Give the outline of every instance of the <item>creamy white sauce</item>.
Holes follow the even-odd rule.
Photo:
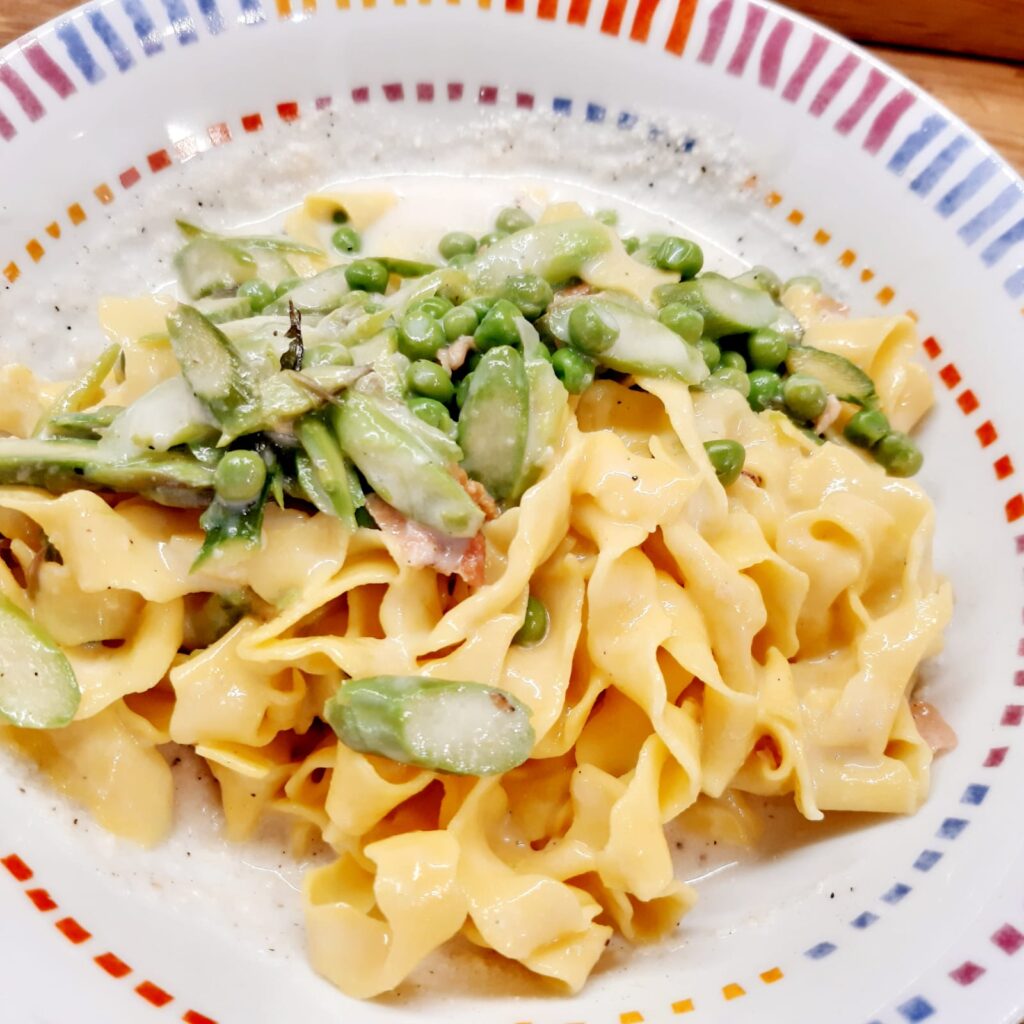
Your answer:
[[[100,297],[175,290],[172,256],[181,243],[176,215],[222,232],[274,232],[306,193],[339,184],[364,189],[393,188],[402,200],[365,234],[364,252],[433,259],[436,241],[446,230],[488,231],[501,207],[518,202],[536,215],[547,202],[576,200],[589,210],[615,208],[623,234],[675,229],[703,244],[708,268],[732,272],[751,261],[769,263],[785,275],[808,271],[808,263],[791,240],[759,222],[762,215],[740,192],[751,167],[726,130],[712,125],[668,127],[652,142],[641,128],[628,132],[537,114],[493,115],[464,122],[411,120],[399,112],[327,112],[237,140],[145,181],[93,216],[65,247],[56,249],[0,302],[0,360],[26,363],[47,376],[66,378],[104,346],[95,311]],[[37,816],[32,833],[55,841],[70,835],[75,858],[93,866],[98,877],[147,905],[179,908],[183,919],[198,918],[254,951],[302,957],[303,940],[299,891],[304,870],[329,855],[322,851],[302,863],[290,855],[283,830],[272,823],[255,839],[239,847],[224,840],[216,785],[197,758],[176,748],[177,829],[159,849],[147,852],[109,836],[82,811],[54,794],[24,761],[0,749],[0,810],[4,815]],[[536,993],[536,985],[517,971],[458,941],[428,963],[390,1002],[422,989],[472,991],[502,975],[502,990]],[[771,842],[755,854],[697,839],[674,837],[681,876],[712,894],[740,862],[771,855]],[[616,943],[603,962],[613,968],[629,957]],[[692,134],[700,140],[690,153],[684,150],[682,140]]]

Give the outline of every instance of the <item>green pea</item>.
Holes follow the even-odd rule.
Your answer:
[[[632,255],[637,252],[640,246],[640,240],[633,236],[628,236],[622,239],[623,246],[627,254]]]
[[[745,359],[742,354],[736,351],[727,351],[721,354],[720,366],[732,368],[745,372],[747,368],[747,364]]]
[[[703,383],[703,387],[707,390],[713,390],[726,388],[739,391],[745,398],[749,395],[751,387],[748,375],[744,372],[734,367],[726,365],[720,365]]]
[[[553,298],[553,289],[543,278],[529,273],[509,277],[505,280],[502,290],[503,297],[515,304],[527,319],[533,320],[544,313]]]
[[[477,349],[482,352],[501,345],[519,345],[520,338],[516,321],[521,315],[519,308],[507,299],[499,299],[484,316],[474,334]]]
[[[861,409],[852,416],[844,428],[844,437],[853,444],[860,447],[869,448],[881,441],[890,431],[890,425],[884,413],[876,409]]]
[[[275,299],[275,290],[266,282],[260,279],[254,279],[246,282],[239,286],[237,294],[248,298],[254,313],[259,313]]]
[[[421,299],[410,305],[409,310],[422,310],[428,313],[436,319],[440,320],[449,311],[453,308],[453,304],[441,295],[434,295]]]
[[[536,645],[543,641],[547,634],[549,622],[546,608],[542,602],[531,594],[528,599],[523,624],[512,639],[514,643],[522,646],[531,647]]]
[[[461,269],[468,266],[474,262],[474,256],[467,253],[461,253],[451,257],[448,261],[448,265],[453,268],[457,269]]]
[[[362,290],[373,293],[382,293],[386,291],[389,275],[387,268],[377,260],[369,259],[361,259],[353,262],[345,270],[346,281],[353,290]]]
[[[224,502],[235,504],[248,504],[258,499],[266,480],[266,465],[260,455],[253,451],[239,450],[226,453],[217,466],[214,477],[214,485],[217,496]]]
[[[794,287],[808,289],[816,293],[822,292],[822,286],[820,280],[815,277],[807,275],[793,277],[787,280],[782,287],[783,292]]]
[[[823,384],[816,378],[804,375],[796,374],[787,378],[783,385],[783,398],[787,407],[795,417],[809,421],[815,420],[824,412],[827,402],[827,392]]]
[[[570,394],[580,394],[593,383],[595,372],[595,362],[587,356],[573,348],[559,348],[552,356],[552,365],[557,376]]]
[[[749,380],[750,390],[748,396],[748,402],[753,410],[759,412],[767,409],[780,407],[782,400],[782,382],[780,376],[771,370],[763,369],[757,369],[749,374]]]
[[[398,333],[398,350],[411,359],[433,359],[438,351],[448,343],[441,325],[427,310],[420,309],[407,312],[401,321]]]
[[[721,362],[721,350],[717,343],[709,339],[702,338],[698,343],[698,347],[709,370],[713,371],[717,369]]]
[[[438,251],[445,260],[450,261],[457,256],[466,255],[471,256],[475,254],[477,249],[477,241],[473,236],[465,232],[455,231],[446,234],[442,237],[438,245]]]
[[[495,224],[498,231],[508,234],[517,232],[531,226],[534,222],[532,217],[519,207],[507,207],[498,214]]]
[[[568,319],[569,340],[573,347],[591,356],[597,356],[612,346],[620,334],[619,326],[613,318],[594,303],[587,301],[583,301],[574,306]]]
[[[479,239],[478,248],[484,249],[507,236],[507,232],[497,230],[485,234]]]
[[[663,240],[654,255],[654,262],[659,268],[681,274],[682,279],[689,279],[695,277],[703,267],[703,252],[695,242],[671,235]]]
[[[745,462],[745,449],[740,443],[730,439],[718,439],[703,443],[710,462],[722,486],[728,486],[737,480],[741,473]]]
[[[301,278],[297,277],[292,277],[284,280],[277,285],[274,291],[274,297],[279,298],[296,287],[301,283]]]
[[[414,414],[424,422],[452,437],[456,435],[456,427],[445,405],[432,398],[426,397],[413,397],[408,400],[407,404]]]
[[[919,448],[905,433],[892,431],[882,438],[873,448],[873,453],[877,462],[884,467],[888,475],[898,477],[909,477],[915,475],[920,469],[923,463],[923,456]]]
[[[699,311],[682,303],[674,302],[663,307],[660,311],[658,317],[660,322],[689,343],[697,344],[701,337],[704,325],[704,318]]]
[[[465,301],[461,305],[474,311],[477,317],[478,321],[483,319],[487,312],[494,306],[496,299],[492,297],[479,296]]]
[[[594,217],[597,221],[608,226],[613,226],[617,225],[619,219],[619,215],[617,211],[613,209],[602,209],[595,212]]]
[[[460,337],[473,335],[479,322],[476,312],[465,304],[451,309],[444,314],[441,321],[447,340],[451,343]]]
[[[751,364],[755,369],[774,370],[782,363],[786,356],[789,346],[785,337],[770,328],[765,328],[754,331],[748,340],[748,352]]]
[[[456,386],[455,391],[455,399],[457,407],[461,410],[467,397],[471,374],[467,373],[459,382]]]
[[[344,225],[336,229],[332,235],[331,241],[334,248],[341,252],[348,253],[356,253],[361,250],[362,242],[361,236],[355,229],[348,225]]]
[[[406,374],[406,382],[409,390],[418,395],[444,403],[450,401],[454,394],[454,389],[449,372],[442,366],[430,360],[416,360],[410,364]]]

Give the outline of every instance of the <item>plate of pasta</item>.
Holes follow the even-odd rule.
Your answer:
[[[1024,185],[987,146],[926,95],[849,43],[776,5],[734,0],[413,5],[285,0],[95,0],[0,52],[0,173],[6,186],[0,241],[0,939],[6,1020],[222,1023],[311,1019],[566,1024],[987,1021],[1016,1024],[1024,1013],[1023,669],[1020,642],[1024,502],[1014,468],[1024,417],[1016,394],[1024,296]]]

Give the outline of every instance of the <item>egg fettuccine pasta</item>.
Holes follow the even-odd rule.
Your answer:
[[[439,278],[425,296],[448,296],[419,320],[393,297],[414,290],[431,268],[402,281],[393,260],[379,289],[350,261],[342,296],[371,296],[359,310],[389,342],[330,368],[351,371],[341,388],[319,377],[292,428],[261,422],[229,431],[222,398],[194,375],[173,306],[156,300],[105,303],[104,320],[122,355],[79,388],[80,401],[19,367],[2,370],[1,446],[58,444],[114,452],[117,471],[160,453],[194,459],[203,503],[171,499],[166,479],[137,486],[83,461],[70,483],[26,447],[0,451],[0,591],[7,617],[72,674],[79,698],[66,723],[31,720],[2,704],[4,737],[112,831],[148,846],[172,827],[173,782],[164,746],[185,744],[207,763],[220,788],[228,837],[243,841],[268,815],[291,821],[297,848],[323,840],[337,856],[307,876],[303,895],[312,965],[347,994],[367,998],[394,988],[431,952],[458,934],[574,991],[585,982],[614,930],[637,942],[665,934],[693,904],[694,892],[675,877],[664,826],[675,820],[727,842],[757,840],[750,796],[789,796],[811,821],[832,810],[913,813],[927,796],[931,755],[910,706],[918,664],[937,650],[952,607],[950,589],[932,570],[933,504],[884,454],[930,407],[930,386],[913,357],[914,326],[902,317],[844,320],[799,285],[784,295],[803,327],[763,288],[780,322],[710,327],[729,312],[685,288],[697,281],[659,248],[652,266],[630,259],[671,304],[608,281],[609,250],[557,271],[508,261],[496,279],[484,261],[516,233],[456,266],[474,286]],[[429,484],[405,492],[376,473],[387,457],[347,439],[345,418],[411,402],[415,416],[392,422],[445,434],[407,394],[388,391],[395,366],[410,383],[424,360],[471,381],[459,409],[451,477],[482,514],[467,527],[453,526],[454,562],[438,550],[442,527],[415,512]],[[493,707],[522,717],[529,741],[517,757],[467,769],[453,748],[490,744],[491,713],[469,704],[438,705],[419,745],[391,725],[389,702],[408,700],[392,676],[421,696],[430,680],[475,684]],[[212,439],[183,434],[127,452],[112,435],[142,397],[179,384],[183,372]],[[223,451],[256,453],[265,464],[255,542],[230,516]],[[498,444],[512,398],[484,407],[490,388],[523,378],[522,441],[491,464],[470,427],[477,414]],[[489,344],[485,328],[517,272],[549,284],[539,315],[521,294],[508,344]],[[695,372],[615,353],[634,325],[643,316],[652,348],[671,333]],[[283,375],[303,372],[332,312],[306,304],[303,357],[288,370],[285,329],[270,340]],[[794,363],[824,352],[875,385],[869,401]],[[784,341],[775,369],[750,372],[713,358],[732,347],[755,367],[767,333]],[[357,487],[358,519],[340,513],[328,469],[332,451]],[[467,328],[428,355],[421,338],[465,306]],[[551,395],[543,458],[526,473],[540,394]],[[213,330],[245,354],[253,336],[222,318]],[[680,302],[703,319],[692,339],[671,323]],[[210,552],[218,501],[232,526],[222,550]],[[239,322],[298,323],[295,303]],[[237,281],[209,292],[221,304],[258,291]],[[869,448],[856,433],[872,414],[887,426]],[[476,359],[455,366],[457,339],[475,334]],[[742,470],[722,464],[721,441],[741,446]],[[341,440],[325,455],[317,446],[314,422]],[[361,686],[374,720],[356,719]],[[821,382],[827,408],[803,401]],[[275,454],[236,438],[270,438]],[[219,320],[198,303],[201,331]],[[345,337],[349,351],[374,339]],[[453,397],[433,400],[456,415]]]

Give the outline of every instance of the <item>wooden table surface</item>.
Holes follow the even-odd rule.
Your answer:
[[[897,5],[888,0],[790,0],[790,4],[828,23],[852,37],[868,42],[870,49],[942,101],[996,147],[1020,172],[1024,173],[1024,20],[1022,0],[901,0]],[[40,23],[75,6],[73,0],[0,0],[0,47]],[[960,56],[963,52],[977,53],[977,57]]]

